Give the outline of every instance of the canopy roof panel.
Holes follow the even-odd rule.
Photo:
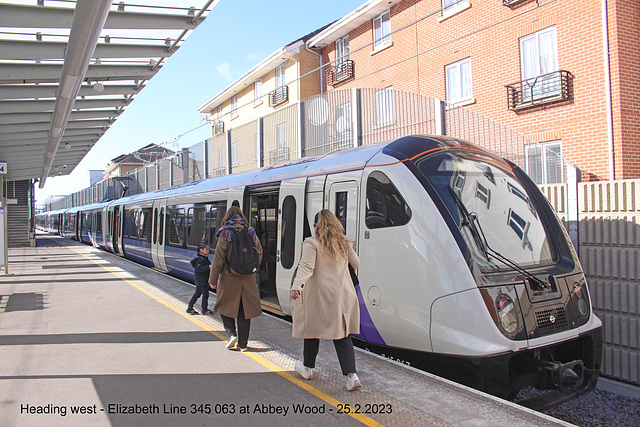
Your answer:
[[[39,178],[41,188],[47,177],[69,174],[122,113],[150,79],[161,69],[163,62],[177,50],[190,32],[201,23],[218,0],[138,0],[130,4],[126,1],[98,0],[14,0],[0,3],[0,160],[8,161],[8,180],[17,180]]]

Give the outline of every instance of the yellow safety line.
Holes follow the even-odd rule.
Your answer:
[[[169,303],[160,298],[134,283],[130,280],[112,269],[101,264],[90,258],[83,253],[69,246],[63,244],[61,245],[77,253],[88,260],[104,269],[155,300],[175,312],[204,329],[218,338],[222,341],[226,341],[227,337],[217,332],[208,326],[189,315],[178,310]],[[315,388],[308,383],[301,380],[295,377],[288,372],[282,370],[256,354],[249,351],[240,353],[247,356],[296,385],[304,389],[334,407],[338,409],[338,405],[343,405],[340,401]],[[354,414],[345,412],[345,414],[350,416],[362,423],[368,426],[384,426],[363,414]]]

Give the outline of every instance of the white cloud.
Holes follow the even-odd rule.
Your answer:
[[[216,67],[219,76],[220,76],[224,77],[229,80],[233,80],[233,78],[231,68],[231,64],[225,62],[220,64]]]

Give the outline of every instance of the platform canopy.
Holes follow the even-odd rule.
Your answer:
[[[17,0],[6,2],[0,1],[0,161],[7,161],[8,180],[39,179],[41,189],[47,177],[69,174],[122,113],[144,86],[161,68],[165,60],[175,52],[190,32],[201,23],[218,0],[133,0],[129,1],[85,0]]]

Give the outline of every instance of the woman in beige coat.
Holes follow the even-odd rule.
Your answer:
[[[325,209],[316,214],[314,222],[315,236],[304,240],[301,257],[291,289],[291,303],[293,322],[293,338],[304,338],[303,361],[296,362],[295,369],[304,379],[312,379],[320,339],[333,340],[343,374],[347,377],[346,386],[349,391],[357,390],[362,386],[356,372],[354,347],[349,335],[359,333],[360,316],[358,298],[348,270],[348,264],[355,268],[359,267],[359,259],[353,248],[353,244],[345,237],[342,225],[331,211]]]
[[[254,229],[249,227],[244,215],[239,207],[232,206],[227,212],[222,220],[223,226],[215,233],[218,238],[208,283],[212,289],[217,289],[217,300],[212,312],[220,314],[228,339],[226,349],[238,348],[242,351],[246,351],[250,329],[250,319],[259,316],[262,311],[255,273],[247,276],[238,276],[229,271],[228,262],[234,232],[248,226],[248,233],[252,238],[259,255],[260,261],[262,260],[262,248]]]

